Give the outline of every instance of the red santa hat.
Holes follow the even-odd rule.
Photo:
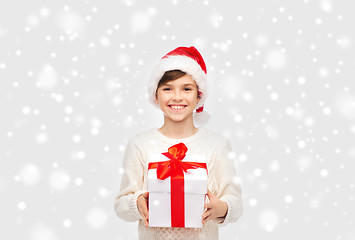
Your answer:
[[[149,90],[150,96],[150,100],[155,104],[156,92],[157,88],[160,80],[166,71],[175,70],[180,70],[190,75],[195,81],[198,86],[198,89],[200,97],[199,101],[196,107],[196,111],[194,114],[194,121],[199,125],[205,124],[208,120],[208,114],[204,110],[204,105],[207,95],[207,72],[206,65],[201,55],[195,47],[191,46],[192,47],[179,47],[171,51],[164,56],[162,58],[158,63],[153,72],[150,82]]]

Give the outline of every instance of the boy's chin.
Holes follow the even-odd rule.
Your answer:
[[[179,123],[183,122],[188,120],[189,116],[184,116],[178,117],[180,116],[165,116],[167,117],[169,121]]]
[[[169,116],[169,119],[171,122],[180,123],[184,121],[186,119],[184,118],[170,118]]]

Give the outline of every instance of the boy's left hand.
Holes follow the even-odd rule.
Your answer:
[[[203,224],[210,220],[216,219],[217,218],[221,218],[226,216],[228,209],[228,207],[226,203],[218,198],[217,196],[210,191],[208,189],[207,193],[208,199],[209,197],[209,202],[205,204],[205,208],[206,210],[202,216],[202,222]]]

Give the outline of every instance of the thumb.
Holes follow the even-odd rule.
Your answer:
[[[144,194],[143,192],[143,197],[146,199],[150,198],[149,197],[149,192],[145,192]]]

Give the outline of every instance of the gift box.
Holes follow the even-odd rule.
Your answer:
[[[168,153],[163,153],[151,154],[149,161],[148,170],[149,211],[149,227],[174,227],[197,228],[202,228],[202,215],[204,211],[205,196],[207,192],[207,169],[204,155],[190,154],[185,154],[187,150],[186,146],[181,143],[169,148]],[[176,146],[183,146],[182,149],[186,148],[186,151],[176,151]]]

